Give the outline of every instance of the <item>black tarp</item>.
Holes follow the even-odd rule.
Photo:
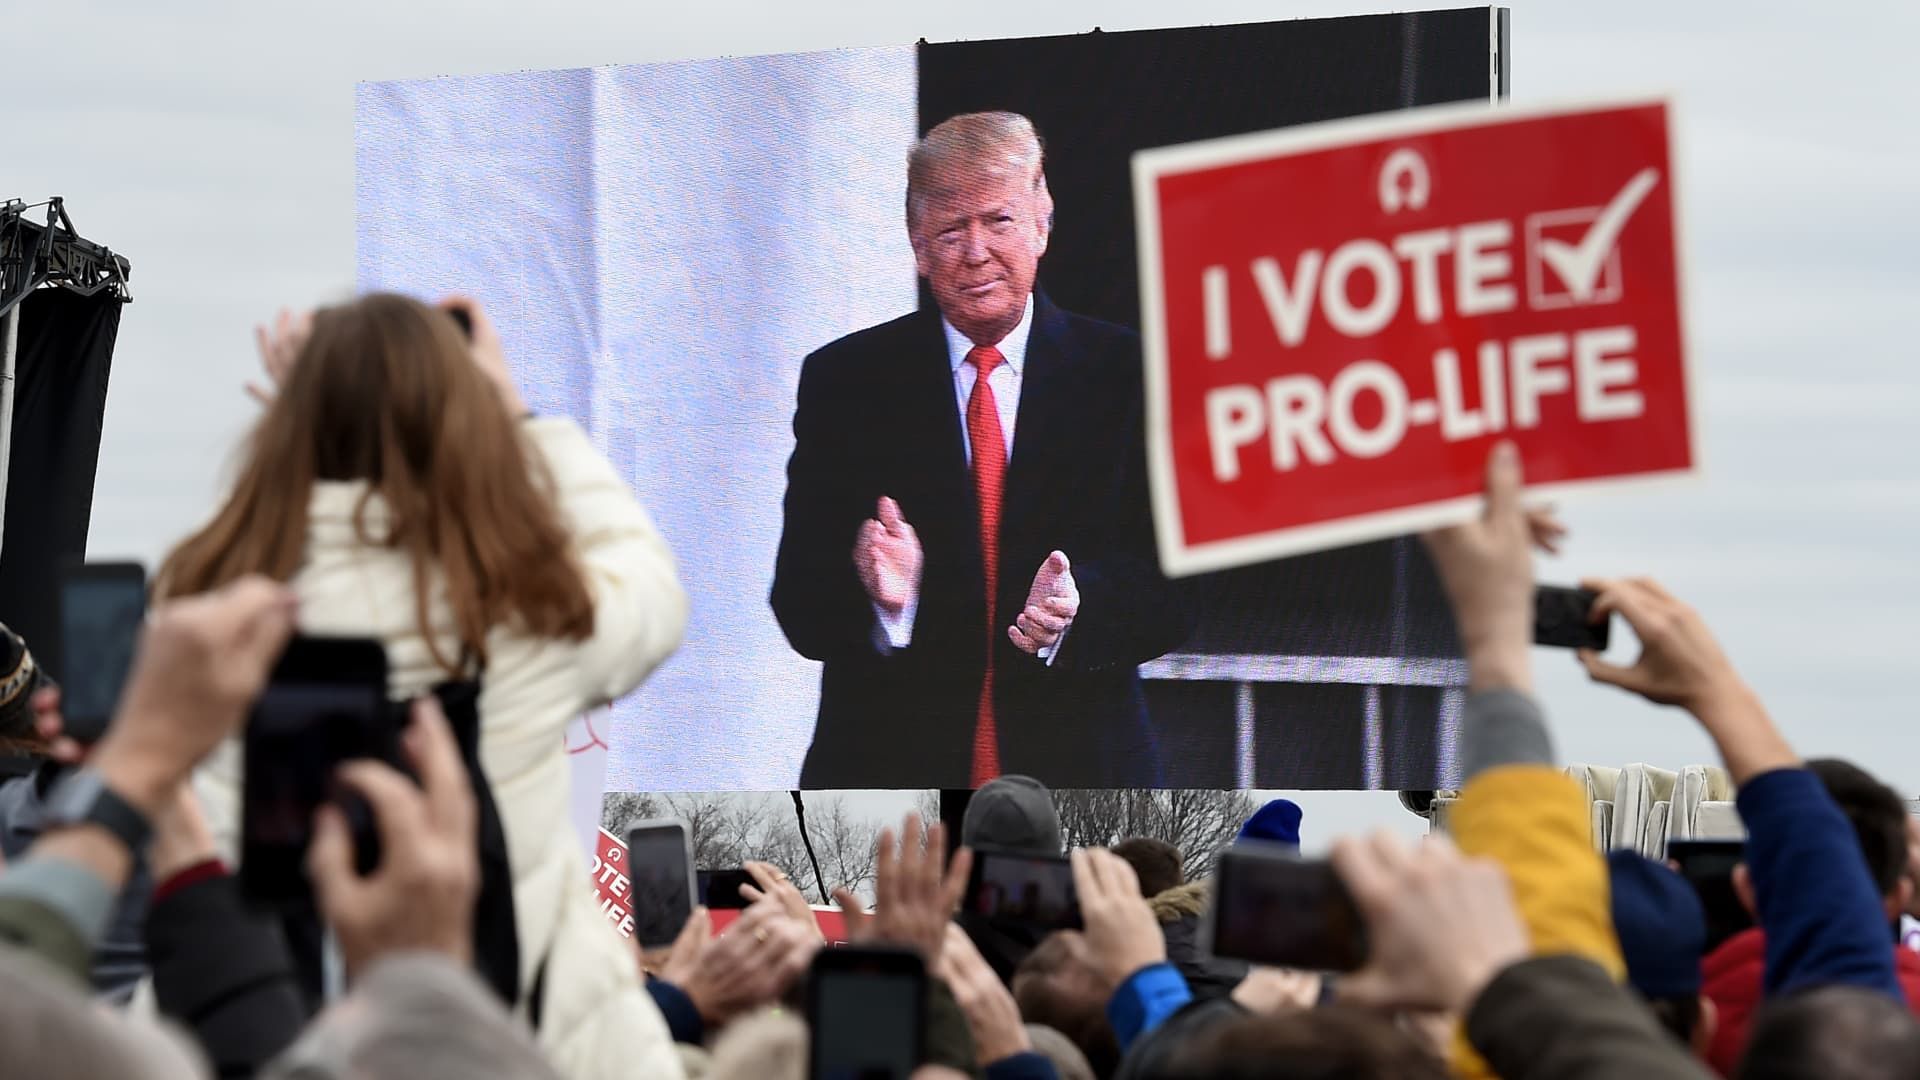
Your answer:
[[[0,620],[19,633],[50,674],[59,675],[57,589],[61,565],[85,557],[108,381],[123,301],[107,292],[86,296],[54,288],[31,292],[21,304],[3,534],[0,538]]]

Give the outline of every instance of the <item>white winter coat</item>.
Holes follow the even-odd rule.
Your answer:
[[[480,701],[481,759],[501,815],[512,872],[523,991],[543,958],[547,963],[539,1041],[564,1076],[580,1079],[681,1076],[682,1070],[665,1023],[641,983],[635,956],[594,904],[588,871],[569,818],[569,770],[563,743],[565,728],[583,710],[630,692],[680,644],[689,610],[671,554],[630,491],[578,427],[567,419],[537,418],[521,425],[531,452],[544,459],[553,477],[563,521],[574,541],[595,601],[595,632],[579,643],[535,638],[502,626],[488,636],[489,660]],[[301,632],[312,635],[377,637],[386,643],[392,697],[412,697],[449,677],[434,661],[417,622],[412,574],[404,551],[361,543],[352,520],[365,483],[317,483],[311,497],[308,543],[303,567],[294,578]],[[229,742],[203,769],[197,784],[229,860],[236,854],[241,766],[237,743]],[[460,652],[449,606],[441,592],[429,596],[429,616],[445,656]],[[370,534],[379,536],[386,509],[376,496],[367,510]]]

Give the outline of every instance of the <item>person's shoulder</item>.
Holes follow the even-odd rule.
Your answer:
[[[805,369],[808,373],[841,373],[894,357],[928,335],[927,317],[922,312],[912,312],[889,321],[852,332],[819,347],[806,358]]]
[[[1057,333],[1069,341],[1089,348],[1138,350],[1141,344],[1138,332],[1126,326],[1085,315],[1055,306],[1050,313],[1057,326]]]

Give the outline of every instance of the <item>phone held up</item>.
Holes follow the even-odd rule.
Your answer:
[[[82,743],[96,742],[105,734],[128,677],[146,612],[147,586],[142,565],[132,562],[73,563],[63,568],[58,591],[60,635],[50,667],[60,681],[63,734]]]
[[[1303,859],[1291,847],[1242,841],[1222,852],[1216,865],[1214,896],[1202,924],[1202,940],[1211,955],[1271,966],[1323,972],[1346,972],[1360,969],[1367,959],[1368,947],[1364,922],[1347,889],[1328,861]]]
[[[752,877],[743,867],[725,869],[698,870],[696,874],[697,892],[701,902],[711,910],[742,910],[750,906],[750,902],[740,893],[743,886],[755,884]]]
[[[634,939],[645,949],[671,946],[694,910],[696,881],[688,829],[683,821],[661,818],[634,822],[627,830],[627,873],[629,880],[629,909],[634,920]]]
[[[1591,613],[1599,595],[1588,589],[1546,585],[1537,585],[1535,591],[1534,645],[1605,651],[1610,643],[1611,616],[1596,622],[1591,621]]]
[[[963,902],[963,910],[992,921],[1013,923],[1044,930],[1080,928],[1081,923],[1071,866],[1067,857],[1028,854],[983,848],[975,850],[971,872]]]
[[[1741,901],[1733,883],[1733,871],[1745,858],[1745,840],[1669,839],[1665,854],[1700,899],[1707,926],[1706,951],[1711,951],[1729,938],[1756,925],[1753,916]]]
[[[806,1001],[809,1031],[809,1080],[906,1080],[924,1058],[926,1034],[927,972],[918,952],[895,948],[852,946],[819,950],[808,974]]]
[[[379,640],[296,636],[289,642],[249,718],[243,739],[244,767],[240,882],[243,895],[258,906],[283,907],[302,905],[312,894],[304,872],[315,812],[326,802],[340,806],[352,831],[357,871],[368,875],[380,864],[377,824],[366,800],[337,780],[341,763],[369,758],[408,772],[399,748],[403,711],[390,708],[387,699],[387,656]]]

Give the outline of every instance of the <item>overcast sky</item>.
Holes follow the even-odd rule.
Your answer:
[[[1517,3],[1513,4],[1513,100],[1524,103],[1671,89],[1677,97],[1691,332],[1701,391],[1707,478],[1682,490],[1591,499],[1566,508],[1576,539],[1544,578],[1651,572],[1703,610],[1802,752],[1853,757],[1910,794],[1920,793],[1920,739],[1912,688],[1920,575],[1914,534],[1920,525],[1920,382],[1911,326],[1920,312],[1920,92],[1909,74],[1920,6],[1901,1],[1786,5],[1746,2]],[[285,303],[306,305],[349,295],[353,284],[353,84],[361,81],[873,45],[1379,12],[1384,5],[1198,0],[1180,3],[980,0],[964,5],[717,0],[688,5],[548,0],[543,3],[336,0],[325,5],[71,0],[15,7],[5,18],[10,96],[0,168],[0,197],[64,195],[80,232],[131,257],[135,270],[109,394],[92,529],[92,555],[152,560],[207,513],[252,407],[239,388],[254,371],[249,327]],[[1604,764],[1711,762],[1712,749],[1685,718],[1586,684],[1566,655],[1538,653],[1539,682],[1564,758]],[[1310,838],[1381,822],[1412,827],[1390,794],[1307,795]]]

